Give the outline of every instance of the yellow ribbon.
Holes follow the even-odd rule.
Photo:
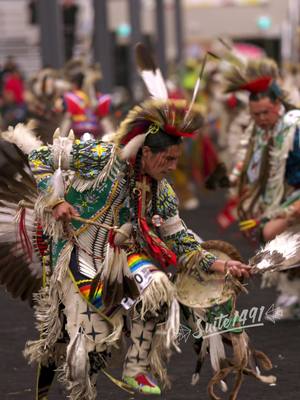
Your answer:
[[[258,224],[258,221],[254,219],[248,219],[250,220],[245,220],[240,222],[239,225],[240,230],[243,231],[244,231],[255,228]]]

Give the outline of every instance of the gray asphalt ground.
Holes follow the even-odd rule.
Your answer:
[[[263,319],[263,326],[247,330],[252,342],[256,348],[264,351],[271,358],[274,367],[271,373],[279,377],[276,386],[268,386],[248,377],[245,380],[239,395],[238,400],[300,400],[300,321],[278,321],[274,324]],[[4,291],[0,289],[0,308],[1,312],[0,333],[0,400],[34,400],[34,389],[36,372],[34,367],[28,366],[22,356],[22,350],[27,339],[38,337],[34,327],[32,311],[28,305],[11,299]],[[225,233],[216,226],[215,215],[222,205],[223,192],[212,194],[205,192],[200,194],[201,206],[195,211],[182,213],[183,218],[189,227],[205,239],[221,239],[226,240],[236,245],[246,259],[253,254],[254,248],[249,245],[246,240],[239,235],[234,227]],[[165,400],[207,400],[206,386],[211,374],[208,360],[204,366],[199,384],[195,387],[190,385],[191,376],[193,372],[195,361],[195,357],[192,347],[192,341],[190,337],[186,343],[182,340],[182,354],[177,354],[171,359],[169,371],[173,384],[171,390],[164,393],[161,398]],[[260,283],[258,279],[253,279],[248,283],[249,294],[240,297],[238,303],[238,310],[248,309],[264,306],[266,311],[274,303],[276,296],[274,289],[260,290]],[[111,400],[128,400],[134,398],[115,387],[105,376],[100,376],[98,382],[98,399]],[[67,398],[59,385],[55,382],[48,400],[59,400]],[[120,377],[120,370],[113,371],[116,377]],[[138,394],[135,398],[145,398]]]

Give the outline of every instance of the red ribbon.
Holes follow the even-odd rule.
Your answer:
[[[193,137],[195,134],[195,132],[184,132],[177,130],[177,128],[175,126],[167,124],[165,124],[163,128],[164,131],[168,134],[172,136],[181,137]]]
[[[141,217],[139,219],[139,225],[143,236],[147,244],[150,255],[156,260],[158,261],[161,267],[166,268],[172,265],[176,265],[177,261],[177,257],[176,256],[157,235],[154,234],[149,227],[147,223],[145,218]]]
[[[153,257],[159,263],[162,268],[166,268],[171,265],[175,266],[177,262],[177,258],[175,253],[170,250],[167,246],[150,228],[144,216],[142,216],[142,196],[140,194],[138,204],[138,219],[139,227],[143,237],[146,242],[148,249],[149,255]]]
[[[42,226],[38,223],[36,229],[36,242],[39,252],[42,258],[44,256],[48,248],[48,244],[46,240],[44,239]]]
[[[32,260],[33,252],[33,250],[32,245],[27,232],[25,223],[26,209],[22,207],[19,223],[19,231],[18,231],[22,247],[22,248],[27,255],[31,263]]]

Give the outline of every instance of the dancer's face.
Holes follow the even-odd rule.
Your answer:
[[[181,145],[172,145],[165,150],[161,152],[157,153],[153,153],[149,146],[144,146],[142,150],[142,172],[147,174],[158,181],[162,180],[164,178],[171,172],[175,170],[181,153]]]
[[[265,130],[272,129],[275,125],[279,119],[280,115],[280,103],[278,100],[274,102],[270,99],[267,96],[256,101],[249,101],[249,107],[250,113],[256,125]]]

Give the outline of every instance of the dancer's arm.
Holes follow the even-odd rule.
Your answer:
[[[242,276],[249,277],[249,267],[238,261],[232,260],[228,262],[221,260],[201,247],[201,243],[197,240],[191,231],[189,231],[179,215],[178,208],[178,200],[173,190],[165,179],[160,185],[158,197],[158,214],[163,218],[164,222],[160,228],[160,233],[163,239],[171,250],[177,255],[179,266],[184,269],[189,269],[198,268],[205,272],[214,272],[225,273],[229,271],[235,276],[240,277]]]

